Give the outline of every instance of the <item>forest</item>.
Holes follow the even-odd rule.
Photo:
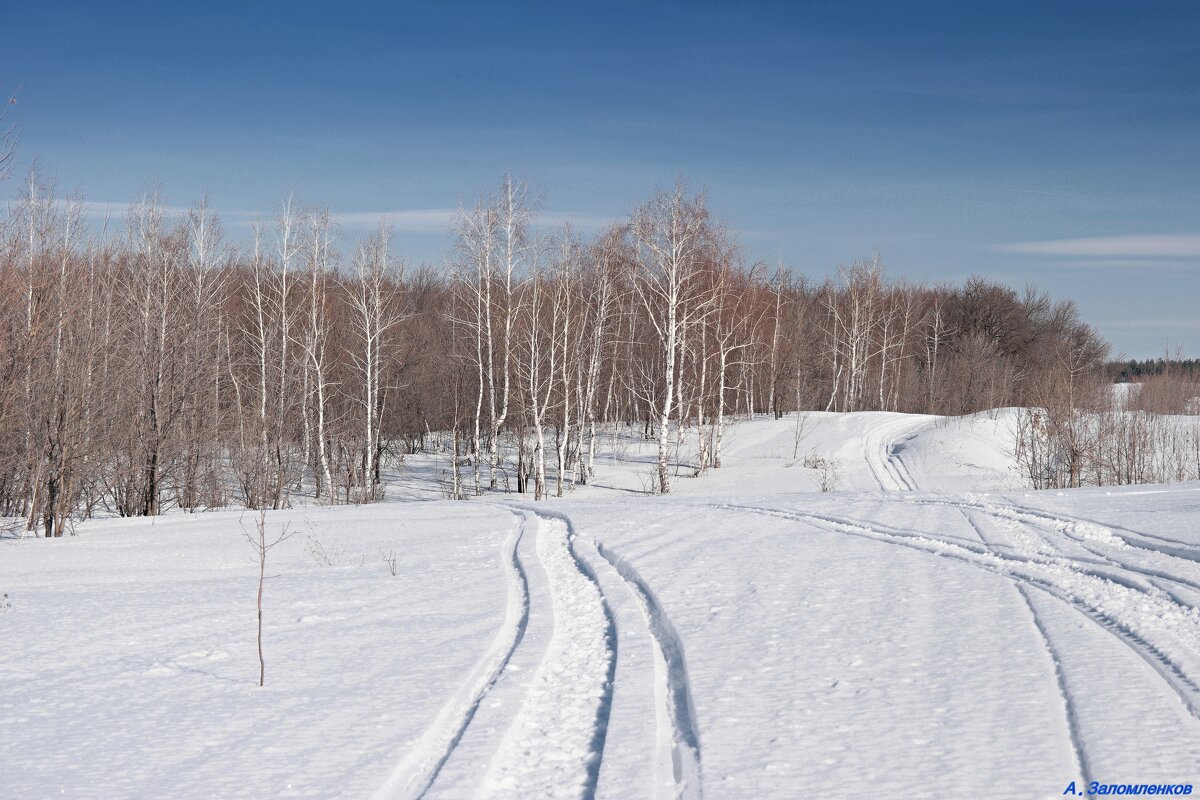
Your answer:
[[[657,444],[655,492],[669,494],[680,441],[692,441],[694,474],[720,467],[724,429],[735,416],[802,411],[893,411],[959,415],[1005,406],[1049,409],[1030,429],[1045,440],[1029,467],[1035,484],[1077,412],[1092,407],[1106,378],[1107,345],[1070,302],[976,277],[960,285],[921,285],[889,277],[878,254],[841,266],[835,278],[812,280],[781,266],[749,262],[704,195],[680,183],[630,210],[628,217],[587,239],[569,227],[546,233],[529,187],[510,177],[458,211],[444,264],[408,264],[387,226],[359,242],[344,238],[328,210],[289,202],[233,237],[203,199],[181,214],[149,194],[120,221],[90,226],[81,198],[62,197],[33,173],[0,226],[0,516],[18,517],[43,536],[61,536],[73,521],[100,513],[135,516],[226,507],[285,508],[299,494],[330,504],[371,502],[381,497],[384,474],[410,454],[437,447],[447,450],[447,497],[464,498],[493,490],[561,496],[565,481],[588,482],[601,430],[620,425]],[[1079,483],[1084,471],[1054,456],[1055,481]]]

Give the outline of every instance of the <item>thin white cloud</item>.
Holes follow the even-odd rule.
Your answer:
[[[1038,270],[1050,270],[1067,272],[1074,271],[1099,271],[1103,270],[1124,271],[1172,271],[1191,270],[1195,268],[1195,261],[1176,258],[1063,258],[1056,259],[1048,258],[1044,260],[1031,261],[1022,266]]]
[[[1104,322],[1099,325],[1104,328],[1127,330],[1149,330],[1153,331],[1168,330],[1200,330],[1200,319],[1192,318],[1141,318],[1143,319],[1117,320]]]
[[[140,205],[140,203],[83,200],[79,202],[83,215],[90,218],[99,218],[108,217],[119,220],[124,218],[129,210]],[[167,205],[159,205],[160,210],[167,216],[180,216],[185,215],[189,212],[189,208]],[[53,202],[54,207],[61,210],[66,210],[74,201],[63,198],[56,198]],[[9,210],[16,208],[21,205],[20,201],[13,200],[8,203]]]
[[[534,226],[541,228],[558,228],[569,222],[578,231],[598,231],[624,219],[617,216],[586,213],[562,212],[538,212],[533,219]]]
[[[376,228],[382,221],[398,232],[421,233],[445,233],[450,230],[458,210],[454,208],[425,208],[354,212],[339,212],[331,214],[331,219],[342,228],[349,231],[364,231]],[[620,220],[619,216],[565,211],[536,212],[531,223],[537,229],[557,229],[570,222],[577,232],[596,232]],[[117,222],[123,221],[130,210],[140,206],[142,202],[84,200],[81,204],[84,215],[93,219],[110,219]],[[210,209],[215,214],[232,222],[238,227],[250,227],[257,218],[269,223],[274,214],[247,211]],[[190,212],[191,207],[162,204],[158,207],[167,217],[184,217]],[[69,201],[58,198],[56,205],[64,209]],[[17,201],[10,201],[9,208],[17,206]]]
[[[1068,257],[1131,258],[1179,258],[1200,257],[1200,234],[1151,234],[1139,235],[1066,239],[998,244],[995,249],[1001,252]]]
[[[458,212],[455,208],[431,208],[357,212],[340,212],[332,214],[331,218],[343,228],[349,230],[374,228],[382,221],[397,231],[423,233],[443,233],[450,229]],[[550,211],[536,213],[531,223],[539,229],[556,228],[570,222],[577,231],[597,231],[618,220],[617,216],[582,213]]]
[[[93,201],[82,201],[81,205],[84,214],[89,217],[108,217],[119,220],[124,218],[131,209],[140,205],[140,203]],[[187,214],[188,209],[180,207],[160,204],[159,208],[166,216],[181,216]],[[69,201],[59,200],[58,205],[66,207]]]
[[[457,211],[451,207],[438,209],[417,209],[363,212],[342,212],[331,214],[332,220],[345,229],[368,229],[376,227],[381,221],[398,231],[413,232],[443,232],[448,229]]]

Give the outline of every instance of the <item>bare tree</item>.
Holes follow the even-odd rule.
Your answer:
[[[514,328],[518,312],[515,295],[522,273],[528,266],[531,250],[528,228],[532,215],[526,186],[505,174],[498,194],[480,200],[470,209],[460,208],[456,218],[456,243],[459,259],[456,281],[462,311],[456,322],[471,331],[475,345],[473,359],[477,375],[477,396],[473,439],[476,494],[479,490],[482,455],[482,421],[485,399],[487,404],[487,454],[489,465],[489,487],[495,490],[500,466],[499,438],[508,417],[512,390],[512,367]]]
[[[341,256],[328,212],[300,212],[292,201],[241,250],[226,242],[206,200],[183,215],[149,195],[132,210],[123,235],[85,227],[78,197],[62,202],[33,174],[24,195],[0,226],[0,515],[24,518],[29,529],[53,535],[99,509],[129,515],[239,503],[254,509],[283,507],[291,492],[311,490],[330,501],[373,501],[382,495],[382,473],[409,453],[451,453],[448,492],[456,497],[509,486],[510,462],[516,461],[516,488],[545,498],[553,469],[556,494],[591,477],[601,436],[611,427],[614,446],[623,426],[658,444],[653,484],[666,493],[690,440],[698,443],[697,473],[720,465],[725,423],[738,415],[822,408],[967,413],[1004,404],[1037,407],[1039,469],[1050,463],[1064,484],[1176,475],[1200,465],[1200,434],[1185,447],[1155,417],[1111,414],[1088,401],[1100,367],[1076,313],[1036,292],[1020,293],[978,277],[960,286],[923,287],[887,280],[876,256],[844,270],[841,281],[813,287],[779,269],[769,281],[740,257],[700,198],[677,188],[655,196],[591,243],[569,234],[544,249],[528,232],[532,217],[524,186],[506,177],[499,190],[460,214],[454,276],[423,266],[406,275],[394,267],[386,232]],[[797,415],[796,454],[804,426]],[[1161,415],[1158,404],[1135,412]]]
[[[586,338],[586,354],[580,361],[579,434],[581,442],[587,428],[587,454],[585,459],[581,451],[578,461],[577,481],[585,484],[593,474],[597,440],[597,419],[599,415],[607,415],[611,402],[606,402],[604,409],[598,408],[602,371],[613,358],[612,351],[615,347],[615,319],[620,312],[618,279],[624,265],[623,229],[615,229],[608,232],[593,248],[587,262],[589,273],[587,283],[586,312],[582,325]],[[610,364],[609,393],[610,400],[616,375]]]
[[[377,499],[380,488],[381,429],[385,406],[385,396],[382,376],[388,351],[388,335],[404,318],[400,302],[398,271],[391,261],[389,251],[390,231],[382,225],[376,235],[360,247],[355,259],[355,278],[350,295],[352,314],[351,326],[357,349],[350,354],[361,384],[362,429],[360,499],[366,501]]]
[[[562,315],[563,308],[554,301],[555,283],[551,275],[535,266],[526,285],[525,297],[522,307],[524,333],[520,367],[524,384],[525,400],[533,430],[535,445],[532,453],[535,500],[543,499],[546,490],[545,450],[546,446],[545,428],[550,411],[558,365],[559,349],[557,345],[565,321]]]
[[[5,127],[5,121],[10,111],[16,105],[20,87],[13,93],[4,104],[3,108],[0,112],[0,182],[11,176],[11,170],[15,159],[19,137],[19,130],[15,124],[11,124]]]
[[[551,277],[553,285],[552,296],[554,324],[550,346],[552,350],[551,363],[557,363],[557,374],[551,375],[551,381],[556,382],[558,387],[556,438],[556,496],[562,497],[564,487],[564,478],[568,470],[568,452],[571,441],[572,402],[576,381],[580,376],[580,329],[578,287],[582,256],[581,246],[568,224],[561,235]]]
[[[494,335],[492,323],[497,231],[498,223],[495,209],[490,202],[478,202],[470,211],[460,207],[456,220],[458,253],[460,261],[455,278],[461,311],[454,321],[468,332],[474,344],[473,357],[477,391],[473,419],[472,455],[475,493],[480,494],[482,420],[485,392],[490,388],[488,395],[493,447],[496,434],[494,349]]]
[[[331,386],[330,366],[328,360],[328,347],[330,320],[331,273],[334,268],[333,234],[328,209],[323,209],[306,216],[306,240],[308,263],[308,288],[306,324],[300,343],[305,355],[305,368],[310,379],[306,397],[310,396],[313,404],[312,412],[304,414],[306,430],[313,429],[308,437],[317,454],[316,459],[318,466],[316,495],[320,497],[323,488],[331,504],[336,503],[337,494],[330,465],[327,424],[329,394]],[[310,415],[314,422],[310,426]]]
[[[243,534],[251,546],[259,569],[257,591],[257,650],[259,665],[259,687],[265,686],[265,663],[263,645],[263,601],[266,563],[269,552],[288,539],[294,534],[286,523],[277,535],[273,537],[267,536],[267,516],[265,508],[261,508],[258,513],[254,531],[247,531],[243,525]]]
[[[687,198],[683,184],[679,183],[672,192],[659,193],[634,212],[632,223],[635,251],[633,286],[657,345],[657,373],[647,385],[656,387],[654,393],[646,392],[644,399],[654,410],[658,425],[658,451],[656,465],[659,492],[666,495],[670,490],[670,423],[678,402],[680,372],[687,329],[713,309],[713,298],[704,271],[704,251],[710,244],[710,226],[703,195]]]

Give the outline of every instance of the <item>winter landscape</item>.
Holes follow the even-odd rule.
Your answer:
[[[797,440],[797,419],[754,419],[732,427],[726,465],[708,477],[680,479],[671,498],[643,496],[639,480],[653,456],[620,429],[607,441],[592,484],[545,505],[502,494],[468,502],[442,501],[431,470],[418,461],[396,491],[405,498],[346,508],[309,507],[269,513],[270,526],[291,525],[295,535],[270,556],[264,608],[267,682],[259,689],[253,612],[257,569],[243,534],[254,518],[239,511],[88,522],[68,541],[5,541],[2,685],[4,783],[10,797],[383,797],[560,796],[630,797],[965,796],[986,785],[995,797],[1059,797],[1070,782],[1190,783],[1200,756],[1200,545],[1198,484],[1029,492],[1009,469],[1011,410],[960,418],[878,413],[809,413]],[[839,491],[820,493],[821,471],[802,462],[815,449],[839,463]]]
[[[1192,796],[1200,779],[1200,236],[1196,229],[1200,64],[1197,8],[1180,2],[783,3],[522,3],[166,4],[14,3],[0,19],[0,399],[0,800],[202,798],[831,800]]]

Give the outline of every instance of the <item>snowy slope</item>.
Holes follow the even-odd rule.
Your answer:
[[[725,466],[697,479],[681,471],[671,498],[640,497],[650,451],[636,442],[610,442],[591,485],[539,504],[501,494],[466,503],[397,501],[369,507],[299,510],[268,515],[273,529],[290,522],[299,533],[271,555],[266,588],[267,687],[257,688],[253,621],[256,572],[236,513],[88,523],[74,539],[0,541],[0,587],[13,604],[0,619],[0,779],[5,797],[911,797],[1059,797],[1070,782],[1193,782],[1200,765],[1200,485],[1037,493],[1020,491],[1009,467],[1009,410],[959,419],[883,414],[823,414],[743,423],[730,430]],[[804,467],[806,453],[838,464],[839,492],[816,493],[820,470]],[[436,496],[415,462],[402,496]],[[320,566],[307,552],[316,542],[338,563]],[[390,576],[379,551],[397,553],[399,576]]]

